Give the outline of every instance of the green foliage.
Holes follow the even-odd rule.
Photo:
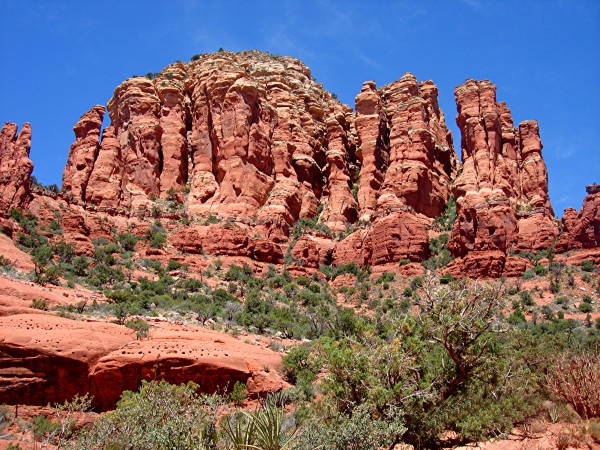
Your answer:
[[[380,284],[381,283],[388,283],[394,281],[395,277],[395,273],[385,272],[376,280],[376,283]]]
[[[71,263],[76,256],[74,244],[70,243],[66,243],[66,242],[62,240],[53,245],[52,250],[53,252],[58,258],[61,263]]]
[[[522,278],[525,280],[529,280],[535,278],[535,274],[534,270],[530,269],[527,270],[522,273]]]
[[[159,249],[163,247],[167,240],[167,236],[166,233],[162,232],[156,232],[158,233],[153,233],[150,237],[150,244],[152,248],[154,248]]]
[[[593,308],[591,304],[585,302],[581,302],[579,306],[579,311],[583,313],[589,313],[593,311]]]
[[[237,406],[241,406],[248,396],[248,392],[246,388],[246,384],[238,381],[237,380],[232,390],[229,394],[230,400]]]
[[[40,441],[47,438],[51,435],[58,432],[60,425],[51,421],[46,417],[42,415],[37,415],[39,416],[34,417],[31,423],[31,430],[35,440]]]
[[[45,311],[48,310],[48,304],[46,300],[42,299],[33,299],[31,304],[30,307],[36,309]]]
[[[335,266],[321,265],[320,268],[321,271],[325,276],[327,280],[333,280],[339,276],[343,274],[351,274],[356,276],[360,280],[365,280],[369,277],[371,268],[367,266],[359,266],[354,263],[348,263]]]
[[[131,233],[124,233],[115,235],[115,240],[120,246],[123,252],[134,251],[137,243],[139,240],[137,236]]]
[[[187,265],[184,264],[178,261],[172,259],[168,259],[167,265],[166,269],[168,272],[178,270],[180,269],[187,270]]]
[[[216,444],[216,423],[217,411],[222,401],[217,397],[197,394],[198,386],[193,383],[177,386],[163,382],[143,382],[138,392],[125,391],[113,412],[101,414],[90,429],[82,432],[74,448],[79,449],[101,448],[108,449],[167,449],[192,450],[213,448]]]
[[[522,306],[526,307],[528,306],[532,306],[536,305],[531,294],[529,291],[523,291],[519,293],[519,294],[521,301]]]
[[[138,340],[144,338],[148,337],[149,333],[149,324],[145,320],[139,319],[132,320],[126,321],[124,325],[129,328],[133,329],[136,333],[136,337]]]
[[[295,241],[297,240],[305,234],[307,230],[313,230],[324,234],[329,237],[333,237],[333,234],[329,228],[324,224],[318,221],[320,217],[316,216],[311,219],[301,219],[294,224],[290,234],[291,238]]]
[[[419,448],[431,446],[443,430],[454,430],[466,439],[480,439],[493,431],[510,429],[515,421],[521,419],[535,409],[534,390],[530,381],[533,374],[503,335],[504,330],[495,320],[503,293],[500,286],[470,286],[459,280],[443,286],[429,279],[423,283],[422,294],[417,297],[418,313],[408,312],[389,330],[393,332],[384,338],[369,334],[356,333],[352,339],[320,339],[315,350],[328,375],[322,382],[324,394],[338,412],[352,417],[361,404],[372,418],[408,431],[401,436],[403,440]],[[474,409],[467,405],[479,405]]]
[[[581,266],[582,270],[586,272],[593,272],[594,268],[594,262],[590,260],[583,260]]]
[[[424,262],[425,267],[433,271],[437,269],[446,267],[453,259],[453,258],[447,248],[449,236],[447,233],[443,233],[436,238],[431,238],[429,246],[432,256]]]
[[[284,408],[274,406],[267,401],[264,406],[260,409],[251,414],[247,413],[247,417],[252,423],[254,427],[255,439],[255,448],[263,450],[291,450],[293,442],[297,434],[298,428],[287,429],[285,421],[286,417]]]
[[[539,276],[544,276],[548,274],[548,269],[546,266],[539,264],[534,268],[534,270],[535,274]]]
[[[435,219],[435,223],[441,230],[449,232],[452,228],[456,219],[457,215],[456,208],[456,202],[453,196],[450,196],[443,214]]]

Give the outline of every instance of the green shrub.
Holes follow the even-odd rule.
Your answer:
[[[248,396],[248,392],[246,388],[246,384],[238,381],[237,380],[232,390],[229,394],[230,400],[237,406],[241,406]]]
[[[121,247],[122,251],[126,252],[127,251],[134,251],[138,240],[139,240],[137,236],[131,233],[124,233],[115,235],[115,240],[117,244]]]
[[[51,421],[46,417],[42,415],[37,415],[39,416],[34,417],[31,423],[31,430],[35,440],[40,441],[47,438],[52,435],[58,432],[60,425]]]
[[[536,275],[540,276],[544,276],[547,275],[548,271],[548,269],[546,266],[539,264],[534,268],[534,270]]]
[[[579,306],[579,311],[583,313],[589,313],[593,311],[593,308],[591,304],[583,302],[581,302]]]
[[[156,249],[160,249],[163,247],[167,240],[167,236],[165,232],[159,232],[151,234],[150,239],[150,245],[151,247]]]
[[[46,300],[42,299],[33,299],[31,304],[30,307],[36,309],[45,311],[48,310],[48,303]]]
[[[534,270],[530,269],[527,270],[522,273],[522,278],[525,280],[529,280],[535,278],[535,274]]]
[[[181,262],[171,259],[168,260],[168,261],[166,270],[170,272],[171,271],[177,270],[181,268],[182,268],[183,264]]]
[[[136,339],[140,339],[148,337],[149,333],[149,324],[145,320],[139,319],[135,319],[137,320],[132,320],[125,322],[125,326],[132,329],[136,332]]]
[[[193,383],[179,386],[169,384],[164,381],[143,382],[138,392],[125,391],[113,412],[101,414],[90,428],[81,432],[73,448],[85,450],[93,448],[114,449],[167,449],[190,450],[209,448],[215,448],[217,442],[216,429],[217,408],[222,404],[222,400],[215,396],[198,395],[198,386]]]
[[[586,272],[593,272],[594,268],[594,262],[590,260],[583,260],[581,266],[582,270]]]
[[[521,299],[521,302],[522,306],[533,306],[536,304],[535,303],[531,294],[529,291],[521,291],[519,295]]]

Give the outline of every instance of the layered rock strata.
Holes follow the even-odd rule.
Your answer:
[[[10,122],[6,122],[0,131],[0,214],[6,214],[11,207],[21,208],[25,207],[31,196],[31,174],[33,170],[33,162],[29,159],[29,155],[31,144],[31,127],[29,123],[25,123],[21,131],[17,134],[18,126]]]
[[[527,251],[538,251],[550,246],[559,233],[548,194],[547,171],[541,155],[542,146],[537,121],[523,121],[517,130],[514,126],[510,112],[505,103],[496,103],[496,87],[490,81],[468,81],[455,89],[458,113],[457,121],[462,137],[461,141],[463,168],[452,187],[452,192],[457,201],[457,219],[452,231],[449,250],[460,259],[454,264],[453,271],[457,273],[472,273],[482,276],[498,276],[502,273],[507,254],[510,250]]]
[[[587,196],[584,198],[582,209],[578,212],[572,208],[567,208],[564,213],[562,221],[563,232],[557,241],[556,248],[557,252],[562,252],[572,249],[586,249],[600,247],[600,185],[594,184],[586,187]]]

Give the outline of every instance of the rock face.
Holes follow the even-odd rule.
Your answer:
[[[123,208],[132,212],[140,208],[151,208],[155,199],[169,197],[182,201],[190,217],[216,216],[252,225],[259,235],[276,243],[287,242],[290,226],[302,218],[311,218],[320,212],[319,221],[335,233],[344,232],[360,219],[367,221],[377,213],[381,216],[408,207],[413,213],[432,218],[442,212],[450,193],[450,181],[459,166],[437,99],[437,88],[429,81],[418,83],[411,73],[377,91],[373,82],[366,82],[356,100],[357,114],[336,100],[312,79],[309,69],[297,59],[252,51],[237,53],[221,52],[210,55],[199,55],[189,64],[179,63],[171,65],[152,78],[132,77],[117,88],[107,107],[111,122],[98,142],[103,109],[96,106],[83,116],[75,127],[77,140],[72,146],[62,186],[82,201],[106,208]]]
[[[499,276],[503,270],[508,250],[529,251],[538,251],[551,245],[558,234],[548,194],[547,172],[541,154],[542,146],[536,121],[523,121],[517,130],[513,125],[511,114],[505,103],[496,103],[496,87],[488,81],[467,80],[465,84],[456,88],[455,93],[458,108],[457,123],[461,131],[463,170],[454,182],[452,192],[457,201],[457,219],[452,232],[449,248],[453,254],[459,258],[454,264],[454,271],[486,276]],[[494,251],[494,258],[490,258],[489,251]]]
[[[0,377],[0,402],[11,404],[15,402],[37,405],[44,405],[56,402],[61,403],[77,394],[92,393],[97,411],[105,411],[113,408],[124,390],[137,390],[142,379],[161,379],[178,384],[193,381],[199,384],[204,392],[221,392],[239,381],[247,384],[250,396],[259,396],[282,389],[287,386],[275,371],[280,368],[280,356],[270,350],[244,343],[224,334],[204,329],[165,325],[151,331],[149,340],[136,340],[132,330],[113,324],[75,321],[50,315],[36,314],[17,314],[0,318],[0,362],[3,368]]]
[[[253,51],[235,53],[223,52],[195,56],[190,63],[176,62],[157,74],[130,78],[117,87],[106,107],[111,121],[99,137],[105,108],[97,105],[83,115],[74,127],[75,136],[63,178],[63,188],[70,192],[81,210],[98,211],[122,218],[157,216],[175,218],[184,217],[192,223],[169,234],[169,244],[180,252],[230,256],[277,264],[290,257],[310,268],[325,263],[391,264],[404,258],[417,263],[430,257],[428,232],[453,195],[457,203],[457,217],[448,246],[456,259],[450,269],[454,274],[502,275],[509,252],[538,251],[549,247],[559,235],[548,193],[548,182],[537,121],[524,121],[516,128],[506,104],[496,101],[496,88],[491,82],[470,80],[455,89],[463,164],[459,162],[437,98],[438,88],[430,81],[418,82],[412,73],[378,89],[373,81],[365,82],[356,98],[355,112],[341,103],[312,78],[310,70],[297,59]],[[597,202],[592,192],[581,213],[567,211],[557,249],[597,246]],[[2,135],[2,166],[7,174],[28,150],[28,125],[17,139],[15,125],[7,125]],[[16,182],[4,175],[0,185],[9,191],[1,200],[8,204],[22,205],[28,197],[30,161],[25,158]],[[302,218],[327,231],[320,237],[292,238],[290,231]],[[90,251],[90,232],[71,230],[72,240]],[[517,273],[522,265],[510,259],[507,273]]]
[[[137,77],[127,80],[117,88],[107,107],[112,124],[104,130],[101,142],[97,142],[97,127],[78,136],[89,115],[101,113],[95,108],[84,116],[76,127],[77,140],[71,149],[64,184],[78,199],[100,206],[134,210],[152,205],[154,199],[168,197],[186,198],[185,205],[190,215],[203,216],[215,213],[223,218],[253,220],[260,224],[266,237],[276,240],[284,240],[289,226],[300,218],[314,216],[320,203],[324,204],[323,219],[334,229],[345,229],[357,216],[348,167],[354,158],[351,124],[351,110],[332,98],[311,76],[309,69],[298,60],[254,51],[235,54],[226,52],[210,55],[200,55],[189,64],[179,63],[169,66],[154,78]],[[83,161],[86,169],[77,169]]]
[[[406,205],[429,217],[439,216],[443,210],[450,194],[450,181],[455,175],[459,164],[453,146],[452,136],[446,127],[444,118],[437,101],[437,87],[429,80],[419,84],[412,74],[407,73],[397,81],[376,90],[374,82],[366,82],[356,98],[356,128],[358,139],[358,156],[362,164],[358,181],[358,198],[361,219],[368,220],[374,212]]]
[[[20,133],[17,134],[18,126],[12,122],[6,122],[0,131],[0,214],[6,214],[11,207],[24,208],[31,196],[31,174],[33,170],[33,162],[29,159],[29,155],[31,144],[31,128],[29,123],[25,123]]]
[[[88,183],[93,167],[98,155],[99,147],[98,140],[100,135],[100,131],[105,110],[104,106],[96,105],[82,116],[73,128],[77,140],[72,144],[66,166],[63,175],[62,185],[63,189],[69,190],[78,198],[85,198],[85,189]]]
[[[562,218],[563,232],[559,238],[556,245],[557,251],[562,252],[571,249],[578,249],[582,248],[586,249],[600,247],[600,185],[594,184],[586,187],[587,195],[584,200],[582,209],[578,213],[572,208],[566,209]]]

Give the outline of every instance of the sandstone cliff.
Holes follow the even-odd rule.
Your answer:
[[[29,159],[29,155],[31,144],[31,128],[29,123],[25,123],[20,133],[17,134],[18,127],[15,123],[6,122],[0,131],[0,214],[5,214],[12,207],[22,208],[30,198],[31,192],[31,174],[33,170],[33,162]]]
[[[437,87],[430,81],[418,82],[412,73],[378,89],[373,81],[365,82],[356,98],[355,111],[341,103],[312,78],[310,70],[297,59],[255,51],[235,53],[223,52],[195,56],[190,63],[176,62],[157,74],[130,78],[119,86],[106,107],[111,123],[101,132],[105,107],[95,106],[74,125],[75,136],[63,177],[63,189],[71,194],[72,217],[86,217],[85,229],[98,229],[94,217],[97,211],[127,220],[136,217],[190,218],[189,226],[174,226],[168,241],[176,251],[245,257],[267,263],[282,263],[286,255],[298,264],[314,267],[324,263],[388,264],[402,260],[422,261],[430,257],[429,240],[434,218],[442,214],[451,195],[457,200],[457,215],[448,246],[456,260],[449,268],[454,275],[491,276],[518,274],[523,265],[507,256],[522,251],[538,252],[557,242],[556,251],[598,245],[594,225],[596,198],[591,192],[581,213],[566,211],[561,238],[548,195],[548,182],[537,121],[525,121],[515,127],[507,104],[496,101],[496,88],[491,82],[470,80],[455,89],[463,164],[458,159],[437,98]],[[16,126],[7,124],[2,133],[2,174],[17,173],[15,180],[5,175],[1,184],[8,193],[1,201],[23,207],[29,202],[29,126],[16,138]],[[315,230],[294,238],[289,232],[302,219],[310,219]],[[91,251],[89,232],[72,230],[72,241]],[[32,208],[42,214],[44,201],[33,200]]]
[[[499,276],[503,272],[507,254],[510,250],[527,251],[539,251],[550,246],[559,233],[548,195],[548,182],[546,168],[541,155],[542,146],[536,121],[523,121],[517,130],[514,126],[510,112],[505,103],[496,103],[496,87],[488,81],[467,80],[465,84],[456,88],[455,93],[458,111],[457,123],[461,131],[461,140],[463,167],[462,172],[453,183],[452,192],[457,201],[457,219],[452,232],[449,248],[459,259],[453,264],[452,271],[457,274],[466,273],[483,276]]]
[[[557,251],[562,252],[572,249],[586,248],[585,249],[600,247],[600,185],[594,184],[586,187],[587,195],[584,200],[582,209],[578,212],[574,208],[569,208],[565,210],[562,220],[563,232],[556,243]]]

